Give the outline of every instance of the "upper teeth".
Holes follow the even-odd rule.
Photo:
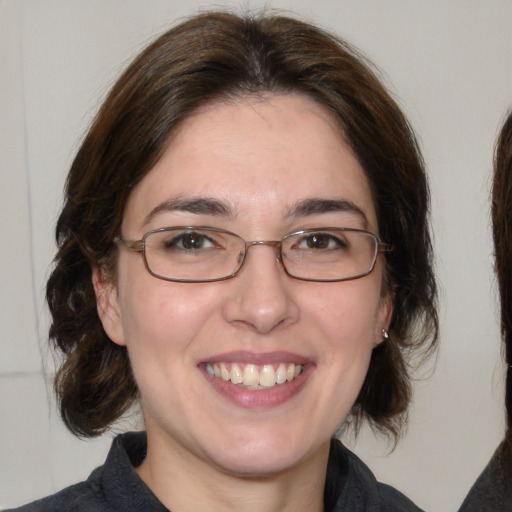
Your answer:
[[[263,387],[267,388],[272,387],[277,384],[282,384],[293,379],[301,374],[303,370],[303,365],[290,363],[290,364],[281,363],[275,368],[273,364],[266,364],[259,367],[253,364],[231,363],[207,363],[205,366],[208,373],[217,377],[221,378],[225,381],[230,381],[234,384],[240,384],[251,387]]]

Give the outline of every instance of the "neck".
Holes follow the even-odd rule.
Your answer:
[[[190,512],[201,510],[212,512],[323,512],[323,498],[329,449],[329,442],[310,457],[293,467],[268,475],[242,475],[230,473],[188,452],[179,446],[163,446],[148,435],[148,450],[146,458],[136,471],[142,479],[160,501],[172,512]]]

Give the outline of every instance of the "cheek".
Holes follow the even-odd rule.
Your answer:
[[[120,282],[120,307],[126,342],[131,359],[140,358],[148,359],[152,356],[164,359],[183,350],[190,345],[198,333],[209,321],[215,310],[216,298],[213,290],[202,285],[184,284],[168,282],[156,279],[148,274],[127,279],[124,286]]]
[[[360,286],[363,282],[352,281],[337,284],[331,288],[326,287],[323,291],[314,295],[309,308],[312,317],[312,321],[322,333],[330,349],[328,353],[332,359],[339,359],[347,366],[360,359],[367,361],[375,344],[375,334],[378,322],[378,315],[380,300],[380,289],[376,286],[371,286],[372,283],[363,283],[368,286]]]
[[[318,351],[318,384],[320,391],[315,394],[316,414],[327,428],[334,431],[349,413],[360,391],[367,373],[372,352],[375,345],[375,328],[378,321],[378,310],[380,295],[380,286],[369,286],[361,281],[347,282],[324,288],[320,293],[310,296],[314,299],[310,303],[309,311],[311,315],[309,325],[313,327],[315,346]]]
[[[127,350],[135,378],[141,393],[142,401],[145,405],[157,403],[162,390],[170,386],[177,391],[189,380],[189,373],[192,367],[190,363],[194,358],[194,342],[202,325],[206,322],[207,310],[199,305],[203,300],[189,289],[187,293],[177,290],[173,283],[162,282],[163,286],[158,283],[150,283],[146,286],[131,286],[122,293],[120,302]],[[175,394],[186,396],[186,388]]]

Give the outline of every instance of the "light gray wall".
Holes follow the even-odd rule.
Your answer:
[[[408,434],[390,456],[386,444],[364,431],[354,447],[382,480],[398,486],[424,509],[439,511],[454,510],[494,449],[503,432],[502,384],[504,368],[500,360],[495,284],[493,279],[488,200],[492,150],[497,128],[512,100],[512,0],[278,0],[265,2],[245,0],[245,7],[270,6],[293,10],[351,40],[378,63],[420,135],[432,180],[435,241],[438,273],[442,287],[441,316],[442,336],[439,356],[433,377],[417,383]],[[59,208],[64,177],[80,139],[102,97],[125,62],[149,40],[176,19],[212,3],[175,0],[0,0],[0,202],[1,206],[0,377],[0,506],[16,505],[52,492],[85,477],[104,457],[110,439],[85,442],[74,439],[60,424],[42,366],[51,374],[52,364],[45,345],[48,320],[43,299],[43,288],[53,253],[53,226]],[[215,2],[216,6],[240,4],[234,1]]]

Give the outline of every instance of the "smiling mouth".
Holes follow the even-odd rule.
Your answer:
[[[304,370],[304,365],[300,364],[286,363],[257,365],[251,364],[221,362],[219,363],[206,363],[204,366],[207,373],[212,376],[250,389],[268,389],[292,381],[301,375]]]

